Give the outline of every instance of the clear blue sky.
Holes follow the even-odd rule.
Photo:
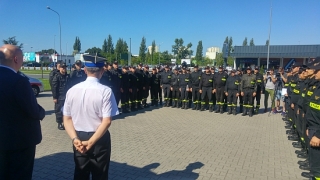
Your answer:
[[[60,0],[0,0],[0,40],[16,35],[17,40],[25,44],[24,51],[30,51],[32,46],[34,51],[53,48],[55,35],[55,47],[59,53],[59,35],[58,16],[45,7],[49,6],[60,13],[62,28],[62,51],[70,53],[76,36],[80,37],[83,51],[94,46],[101,47],[104,39],[110,34],[115,45],[118,38],[122,38],[129,43],[131,37],[131,48],[133,54],[138,54],[142,36],[146,37],[148,47],[154,39],[160,45],[160,51],[168,50],[171,54],[171,48],[174,43],[175,38],[183,38],[185,46],[189,42],[193,43],[194,56],[198,41],[202,40],[205,54],[206,48],[213,46],[221,47],[226,36],[233,36],[233,45],[241,45],[245,37],[249,39],[254,38],[255,45],[264,45],[268,38],[269,26],[270,0],[157,0]],[[273,0],[273,16],[272,20],[271,45],[320,44],[320,0]]]

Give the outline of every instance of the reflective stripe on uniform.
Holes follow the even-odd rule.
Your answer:
[[[313,94],[313,92],[312,91],[308,91],[307,94],[308,96],[312,96]]]
[[[299,94],[300,91],[296,89],[294,89],[293,92],[297,94]]]
[[[320,110],[320,104],[315,104],[317,103],[310,102],[310,105],[309,106],[314,109],[319,110]]]

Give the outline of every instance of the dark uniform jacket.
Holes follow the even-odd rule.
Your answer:
[[[151,76],[150,81],[150,86],[153,87],[158,87],[160,83],[160,75],[157,73],[153,74],[152,72],[150,75]]]
[[[199,88],[202,89],[202,87],[213,87],[211,88],[215,89],[214,76],[214,75],[210,73],[210,74],[203,73],[201,77],[200,83],[199,84]]]
[[[52,89],[53,85],[52,87],[52,81],[54,77],[59,71],[60,70],[54,69],[50,72],[49,77],[49,83]]]
[[[171,78],[173,73],[170,71],[165,72],[167,71],[163,71],[161,74],[161,78],[160,85],[167,84],[171,84]]]
[[[202,73],[202,72],[198,70],[196,73],[195,71],[190,74],[190,80],[191,82],[190,81],[191,88],[199,88],[199,84],[201,79]]]
[[[215,84],[216,88],[218,88],[225,87],[228,76],[228,74],[224,72],[220,73],[220,72],[216,73],[214,75],[215,80]]]
[[[110,71],[112,75],[113,78],[112,81],[113,79],[112,83],[112,87],[119,91],[121,86],[122,86],[122,71],[120,69],[116,69],[112,68]]]
[[[294,88],[296,87],[299,79],[298,74],[293,75],[288,77],[289,86],[287,90],[288,97],[288,101],[291,105],[292,101],[292,96]]]
[[[306,113],[309,108],[310,99],[313,94],[313,93],[318,86],[320,85],[320,81],[317,81],[314,77],[312,78],[311,78],[306,81],[307,85],[307,88],[305,92],[305,96],[302,99],[302,110],[304,111],[305,115]]]
[[[316,132],[314,135],[318,138],[320,138],[320,86],[317,86],[310,98],[309,107],[308,111],[307,112],[306,117],[308,129],[312,129],[317,131]]]
[[[296,87],[293,90],[292,96],[291,100],[292,98],[292,103],[293,103],[297,104],[301,109],[303,105],[303,97],[305,97],[305,93],[308,86],[307,81],[302,79],[299,79],[299,80]]]
[[[75,70],[71,72],[70,76],[71,86],[73,86],[77,84],[86,80],[87,76],[84,71],[85,70],[79,69],[81,70]]]
[[[189,89],[190,85],[190,74],[186,73],[184,74],[180,74],[178,78],[179,82],[179,86],[185,88],[188,86]]]
[[[229,76],[226,83],[225,90],[223,91],[228,92],[228,90],[238,90],[236,91],[240,92],[240,80],[241,82],[240,78],[234,75],[235,76]]]
[[[137,69],[136,68],[135,74],[138,78],[137,86],[139,89],[143,89],[141,88],[145,87],[146,83],[145,80],[146,82],[145,76],[143,70]]]
[[[123,71],[121,77],[122,77],[121,80],[122,81],[121,86],[122,89],[128,89],[129,87],[129,76],[128,72],[124,73]]]
[[[149,88],[150,84],[150,79],[151,77],[149,71],[144,71],[145,85],[146,88]]]
[[[62,75],[61,73],[57,73],[54,77],[52,83],[53,87],[52,89],[52,93],[53,99],[65,100],[66,94],[66,93],[70,87],[70,79],[69,74]]]
[[[243,74],[241,80],[240,87],[240,91],[243,92],[244,92],[245,89],[253,89],[255,93],[257,91],[256,78],[257,77],[253,74]]]
[[[171,79],[171,87],[176,88],[180,87],[179,86],[179,76],[181,76],[177,73],[178,74],[173,73]]]
[[[258,73],[254,75],[256,75],[256,76],[257,91],[264,91],[265,87],[264,86],[264,80],[262,79],[264,79],[262,74]]]
[[[129,85],[129,89],[132,88],[137,88],[139,80],[139,79],[136,73],[134,73],[130,71],[129,73],[128,71]]]
[[[106,72],[105,70],[100,80],[100,83],[107,86],[111,88],[113,85],[114,80],[115,82],[114,76],[111,71],[107,70]]]

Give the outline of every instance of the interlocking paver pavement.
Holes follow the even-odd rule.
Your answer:
[[[300,176],[301,172],[297,164],[298,159],[295,154],[292,146],[285,133],[285,124],[281,119],[280,115],[271,115],[269,118],[268,113],[256,115],[252,118],[232,115],[203,112],[164,107],[144,110],[137,113],[133,113],[126,116],[120,115],[114,119],[110,128],[112,143],[111,163],[109,173],[109,179],[207,179],[239,180],[241,179],[292,180],[304,179]],[[46,109],[47,117],[41,122],[42,126],[43,140],[37,147],[33,179],[72,179],[74,166],[71,141],[65,131],[59,131],[56,124],[51,93],[45,92],[37,98],[39,103]]]

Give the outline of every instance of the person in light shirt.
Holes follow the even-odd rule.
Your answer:
[[[110,160],[111,144],[110,134],[108,130],[111,124],[112,117],[119,113],[116,101],[114,95],[109,87],[102,85],[99,81],[103,74],[104,59],[96,57],[97,56],[84,55],[85,63],[85,71],[87,75],[87,79],[83,82],[77,84],[70,89],[67,93],[63,111],[64,117],[63,118],[65,129],[72,140],[74,153],[74,160],[75,164],[74,179],[90,179],[90,174],[92,175],[92,179],[108,179],[108,172]]]

